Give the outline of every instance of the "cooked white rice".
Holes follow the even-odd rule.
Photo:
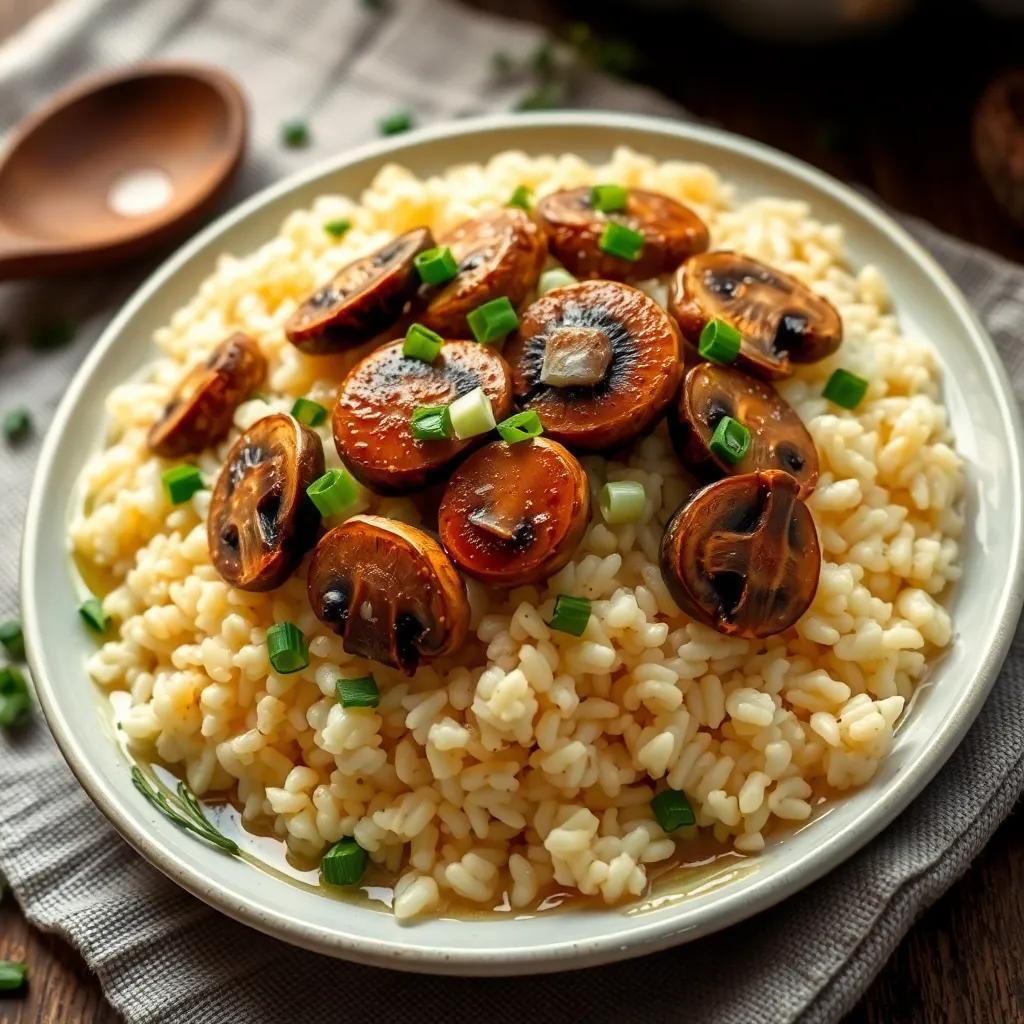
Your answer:
[[[657,784],[686,791],[703,830],[746,855],[761,850],[774,832],[810,817],[819,797],[868,782],[891,745],[895,723],[935,654],[951,641],[951,619],[938,600],[958,572],[962,464],[952,447],[936,362],[927,340],[902,336],[879,268],[846,266],[840,227],[819,223],[805,203],[763,197],[739,202],[710,167],[648,158],[624,149],[599,168],[571,155],[533,159],[512,151],[423,181],[397,165],[383,168],[361,202],[330,195],[288,218],[278,236],[245,257],[225,256],[197,294],[155,337],[160,353],[146,382],[127,383],[110,394],[108,444],[84,469],[86,501],[70,530],[79,562],[118,581],[104,602],[120,633],[92,656],[88,670],[99,685],[131,693],[121,725],[141,753],[178,767],[198,794],[236,789],[244,820],[271,826],[299,857],[313,858],[342,836],[353,834],[395,881],[394,913],[400,918],[444,909],[454,895],[487,908],[507,899],[516,908],[530,908],[556,884],[615,903],[643,893],[649,867],[669,863],[679,855],[648,809]],[[795,274],[832,301],[843,317],[845,340],[836,356],[801,369],[780,389],[800,413],[819,447],[822,475],[810,503],[822,545],[821,580],[814,603],[793,631],[761,643],[729,638],[687,620],[670,599],[657,566],[662,527],[689,489],[662,428],[638,444],[627,463],[584,458],[595,494],[607,479],[639,479],[649,498],[640,524],[608,527],[597,513],[575,558],[547,583],[498,594],[469,581],[475,637],[456,658],[420,669],[412,679],[347,654],[309,609],[304,564],[286,584],[268,595],[235,590],[222,581],[209,560],[205,522],[209,491],[172,508],[160,488],[163,462],[147,453],[146,432],[185,370],[235,329],[257,338],[270,364],[265,401],[243,403],[234,419],[239,430],[304,394],[330,404],[346,360],[306,358],[287,342],[281,326],[300,298],[350,260],[416,224],[442,231],[527,184],[538,192],[608,180],[661,191],[694,207],[710,224],[713,247],[737,249]],[[281,619],[296,622],[309,640],[310,665],[295,675],[276,675],[268,665],[264,630]],[[547,627],[557,591],[593,598],[594,615],[581,639]],[[820,398],[823,383],[839,364],[870,380],[868,396],[853,413]],[[335,700],[336,679],[373,672],[383,692],[378,710],[345,710]],[[413,501],[366,496],[359,508],[417,523]],[[211,484],[233,436],[198,461]],[[344,216],[354,227],[341,242],[332,241],[322,224]],[[321,429],[328,466],[339,465],[328,422]]]

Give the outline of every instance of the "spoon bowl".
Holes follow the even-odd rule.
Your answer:
[[[85,81],[64,92],[18,128],[0,162],[0,279],[90,269],[121,260],[176,237],[205,213],[226,186],[243,154],[247,119],[243,96],[233,80],[218,70],[197,66],[163,64],[139,66]]]

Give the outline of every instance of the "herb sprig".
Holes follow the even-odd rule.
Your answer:
[[[176,790],[177,800],[174,804],[170,797],[156,788],[137,766],[133,766],[131,772],[132,781],[136,788],[157,810],[175,824],[191,832],[213,845],[230,854],[237,854],[239,849],[236,843],[222,834],[206,817],[196,796],[184,782],[179,782]]]

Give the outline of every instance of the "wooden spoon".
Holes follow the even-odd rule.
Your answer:
[[[244,98],[235,82],[217,69],[179,64],[151,64],[94,77],[63,92],[17,128],[0,163],[0,279],[91,269],[121,260],[168,241],[199,219],[212,205],[239,164],[244,149],[247,120]]]

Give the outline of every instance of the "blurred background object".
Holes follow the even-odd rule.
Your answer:
[[[1018,223],[1024,225],[1024,68],[997,77],[984,93],[975,110],[973,129],[974,152],[979,166],[995,197]]]

